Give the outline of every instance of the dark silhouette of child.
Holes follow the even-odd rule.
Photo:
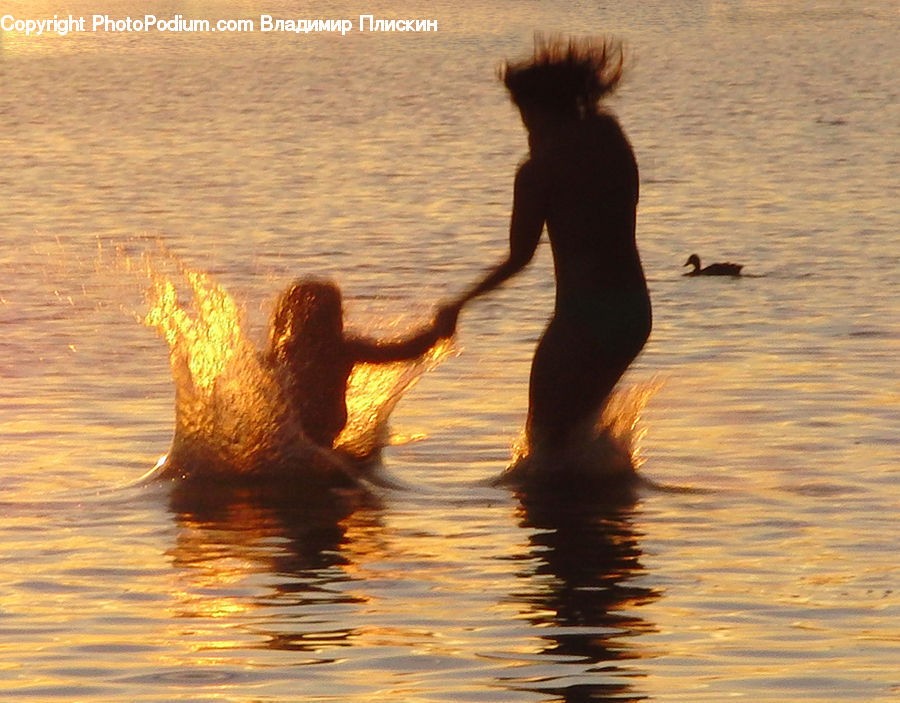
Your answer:
[[[329,281],[308,279],[297,281],[282,294],[277,302],[270,325],[267,355],[270,363],[286,372],[290,401],[308,438],[322,447],[331,448],[347,422],[346,387],[351,371],[357,362],[386,363],[417,358],[425,353],[442,337],[452,336],[452,325],[446,312],[430,327],[409,338],[398,341],[382,341],[346,335],[343,328],[342,295],[337,285]]]
[[[537,36],[534,57],[524,62],[506,65],[502,78],[528,132],[529,157],[519,168],[515,178],[508,257],[444,310],[449,318],[471,299],[491,291],[530,263],[546,224],[553,255],[556,281],[555,311],[535,351],[531,372],[527,432],[532,450],[557,450],[569,445],[576,431],[589,429],[619,379],[644,346],[651,329],[651,304],[634,236],[639,187],[638,169],[633,151],[616,118],[601,108],[601,99],[615,89],[622,75],[623,57],[622,46],[610,41],[545,41]]]

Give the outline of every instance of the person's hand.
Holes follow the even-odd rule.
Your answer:
[[[461,306],[455,302],[441,307],[438,311],[435,320],[434,326],[439,337],[444,338],[452,337],[455,333],[459,314],[461,310]]]

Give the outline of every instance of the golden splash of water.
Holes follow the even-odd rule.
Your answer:
[[[291,405],[279,369],[271,367],[244,333],[242,310],[224,288],[203,273],[181,268],[190,293],[190,305],[181,304],[175,284],[150,264],[146,267],[152,283],[149,298],[149,309],[142,322],[156,329],[167,341],[176,392],[176,427],[173,451],[190,462],[212,463],[224,470],[247,472],[322,460],[322,450],[306,440]],[[357,364],[350,377],[347,392],[348,420],[334,447],[344,453],[363,458],[387,443],[387,418],[402,395],[415,384],[420,376],[448,355],[450,344],[446,341],[416,361],[387,364]]]
[[[157,276],[153,282],[153,296],[150,309],[144,320],[147,325],[156,328],[166,339],[171,350],[179,350],[184,354],[194,382],[199,388],[210,389],[235,354],[248,351],[247,347],[251,346],[242,333],[240,309],[222,287],[212,282],[206,274],[187,270],[186,275],[192,291],[197,315],[193,317],[179,305],[176,288],[170,280]]]
[[[580,464],[578,468],[586,474],[604,474],[637,469],[644,463],[640,453],[640,443],[647,430],[640,425],[642,411],[662,385],[660,381],[651,381],[617,389],[610,395],[588,435],[567,449],[566,461]],[[513,444],[511,462],[508,472],[512,477],[524,470],[525,474],[541,470],[532,464],[532,454],[527,433],[523,432]]]
[[[155,271],[151,262],[147,267],[152,284],[144,323],[156,329],[167,341],[176,394],[176,427],[170,459],[182,464],[203,464],[221,471],[254,471],[266,464],[273,464],[297,454],[301,432],[291,413],[275,373],[267,368],[261,356],[242,330],[242,311],[225,289],[204,273],[183,269],[182,273],[190,291],[190,304],[186,307],[181,304],[175,284],[163,274]]]
[[[624,388],[613,393],[605,405],[597,428],[608,431],[622,446],[628,448],[633,468],[638,468],[644,463],[640,453],[640,444],[647,431],[640,423],[643,410],[662,385],[662,381],[650,381]]]
[[[346,398],[348,415],[347,423],[335,442],[335,447],[356,456],[365,455],[375,447],[387,444],[387,419],[402,395],[417,383],[422,374],[433,368],[450,354],[452,345],[449,340],[442,340],[421,358],[412,362],[407,361],[388,364],[356,364],[348,382]]]

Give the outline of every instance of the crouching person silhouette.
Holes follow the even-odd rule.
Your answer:
[[[290,400],[307,437],[319,446],[330,449],[347,422],[346,388],[354,364],[359,362],[386,363],[419,358],[441,339],[452,335],[454,314],[442,311],[431,326],[406,339],[398,341],[381,341],[345,334],[343,326],[343,309],[340,289],[334,282],[305,278],[296,282],[284,291],[277,302],[270,325],[267,355],[270,363],[286,370]]]

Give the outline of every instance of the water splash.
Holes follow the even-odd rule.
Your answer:
[[[526,432],[522,434],[513,445],[511,464],[496,482],[522,485],[530,483],[564,485],[573,487],[594,484],[633,483],[637,476],[636,470],[644,463],[640,453],[640,443],[647,430],[640,425],[641,414],[649,401],[662,385],[661,381],[651,381],[615,390],[607,400],[596,421],[591,423],[562,453],[544,456],[532,450]]]
[[[442,340],[419,360],[412,362],[405,361],[388,364],[374,364],[360,363],[355,366],[349,380],[346,395],[348,417],[345,427],[335,442],[335,448],[360,459],[373,451],[390,443],[394,438],[389,435],[387,422],[390,414],[403,395],[421,378],[422,374],[434,367],[451,353],[451,341]]]
[[[359,364],[353,369],[347,391],[348,421],[332,452],[317,446],[305,438],[302,427],[289,399],[284,371],[271,366],[247,335],[243,311],[226,290],[207,274],[182,267],[180,274],[189,293],[189,302],[183,304],[173,281],[148,261],[147,268],[152,284],[149,296],[149,310],[142,320],[167,340],[176,394],[176,427],[172,446],[161,473],[165,476],[212,476],[229,478],[269,476],[279,478],[357,479],[361,460],[373,457],[388,440],[387,419],[401,396],[428,370],[449,354],[449,343],[437,346],[420,360],[383,365]]]

